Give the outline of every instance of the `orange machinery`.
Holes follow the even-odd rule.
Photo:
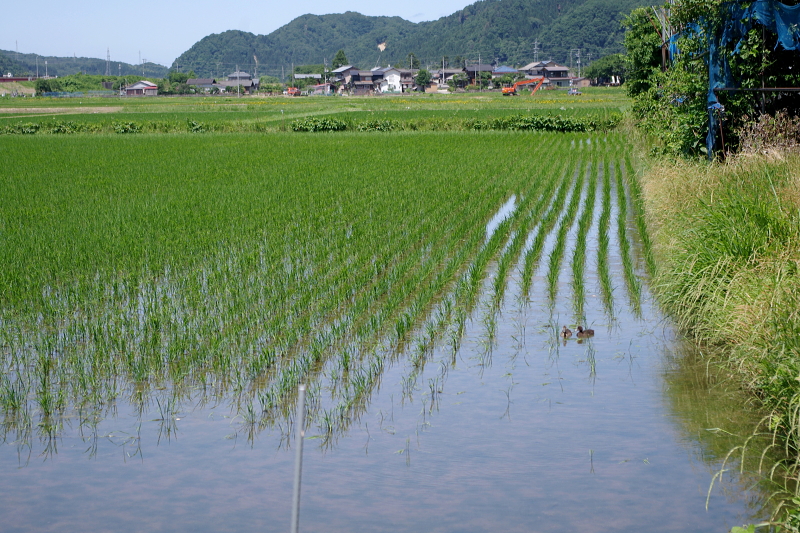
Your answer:
[[[509,95],[513,96],[518,94],[517,92],[517,88],[523,85],[534,83],[536,84],[531,93],[532,97],[542,85],[545,79],[544,77],[538,77],[532,79],[522,80],[517,82],[511,86],[502,88],[502,95]]]
[[[300,96],[301,92],[299,88],[295,87],[288,87],[287,92],[288,96]]]

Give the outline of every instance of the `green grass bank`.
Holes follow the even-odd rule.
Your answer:
[[[709,164],[668,161],[654,164],[642,177],[642,194],[659,267],[654,280],[654,287],[665,309],[688,334],[702,346],[726,349],[709,351],[712,361],[726,365],[763,404],[770,415],[756,431],[778,435],[785,468],[775,478],[791,497],[797,497],[798,450],[800,446],[800,289],[798,270],[800,263],[800,155],[795,154],[740,156],[723,164]],[[761,448],[752,453],[768,453]]]

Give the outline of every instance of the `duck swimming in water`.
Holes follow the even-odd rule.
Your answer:
[[[565,324],[562,328],[561,334],[560,334],[562,338],[566,339],[572,336],[572,331],[566,327],[566,325]]]
[[[580,338],[584,338],[593,337],[595,333],[593,329],[585,329],[581,326],[577,326],[577,337]]]

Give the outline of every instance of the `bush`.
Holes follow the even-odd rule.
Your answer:
[[[119,134],[136,133],[141,133],[141,126],[136,123],[131,121],[126,122],[113,122],[112,126],[115,132]]]
[[[193,133],[203,133],[207,131],[204,123],[192,120],[188,120],[187,123],[189,131]]]
[[[39,123],[24,123],[11,125],[6,126],[3,131],[6,134],[36,134],[41,127]]]
[[[315,132],[338,131],[343,131],[347,129],[347,123],[341,120],[332,118],[319,118],[311,117],[305,119],[293,121],[291,126],[293,131],[300,132]]]
[[[379,131],[384,132],[391,131],[397,127],[395,122],[391,120],[370,120],[358,124],[356,128],[359,131]]]

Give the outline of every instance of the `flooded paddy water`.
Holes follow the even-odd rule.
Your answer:
[[[746,399],[706,367],[696,349],[684,345],[657,308],[648,289],[630,212],[624,217],[625,243],[613,229],[621,212],[616,182],[612,178],[607,266],[611,297],[604,299],[596,260],[603,207],[603,186],[573,188],[575,205],[586,206],[588,195],[596,195],[585,228],[584,306],[576,308],[571,260],[581,232],[581,208],[571,216],[553,200],[546,203],[557,215],[542,242],[542,259],[535,264],[529,284],[522,279],[524,252],[536,244],[524,234],[522,253],[509,270],[501,299],[492,287],[501,265],[491,261],[476,301],[458,332],[441,334],[430,344],[413,336],[398,350],[387,349],[379,379],[359,411],[343,423],[318,415],[306,431],[300,521],[302,531],[470,532],[501,531],[722,531],[769,516],[757,477],[729,469],[709,488],[728,450],[741,442],[760,417],[746,408]],[[69,412],[56,424],[6,425],[0,455],[0,511],[3,531],[288,531],[294,455],[291,420],[260,418],[254,397],[241,393],[215,396],[205,384],[150,390],[141,404],[122,399]],[[326,368],[309,408],[318,413],[332,413],[337,369]],[[486,227],[487,242],[518,209],[523,199],[510,195]],[[595,336],[585,339],[559,337],[562,325],[593,327]],[[631,290],[623,257],[630,246],[640,290]],[[563,261],[549,261],[562,234]],[[622,173],[617,162],[597,172]]]

